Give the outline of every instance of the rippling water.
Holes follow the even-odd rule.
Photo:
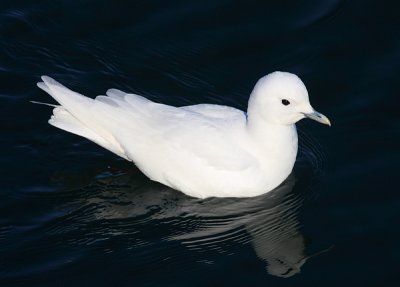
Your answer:
[[[0,286],[339,286],[398,286],[399,232],[396,223],[399,219],[400,198],[397,185],[399,154],[399,133],[398,106],[400,45],[398,7],[395,1],[201,1],[138,1],[128,4],[124,1],[24,1],[0,2],[0,111],[2,116],[0,214]],[[307,85],[313,105],[331,118],[333,125],[331,129],[303,120],[299,125],[300,149],[294,172],[278,189],[259,197],[246,199],[194,199],[149,180],[133,166],[86,140],[56,129],[46,124],[51,111],[46,107],[29,104],[29,100],[50,101],[35,85],[41,74],[49,75],[72,88],[93,97],[112,87],[144,95],[153,100],[176,105],[204,103],[226,104],[245,110],[249,93],[258,78],[274,70],[284,70],[298,74]]]

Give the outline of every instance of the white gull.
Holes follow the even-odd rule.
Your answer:
[[[286,179],[293,169],[298,149],[298,140],[295,123],[301,119],[307,117],[324,124],[330,125],[328,118],[314,110],[310,104],[307,89],[301,80],[294,74],[283,72],[274,72],[260,79],[255,86],[250,96],[247,113],[231,107],[207,104],[179,107],[175,107],[153,102],[141,96],[112,89],[108,90],[105,96],[99,96],[94,99],[86,97],[67,88],[51,78],[44,75],[38,86],[52,96],[59,104],[54,106],[53,114],[48,123],[59,128],[86,138],[132,162],[149,178],[178,190],[190,196],[202,198],[211,197],[250,197],[260,195],[274,189]]]

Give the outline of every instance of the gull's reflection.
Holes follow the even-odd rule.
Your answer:
[[[97,206],[91,210],[93,216],[85,216],[85,220],[112,220],[114,225],[118,225],[118,220],[131,221],[139,220],[144,221],[149,225],[154,221],[163,221],[171,224],[167,235],[160,234],[161,239],[171,241],[177,241],[195,252],[210,250],[222,251],[233,244],[251,245],[259,259],[265,262],[266,271],[272,275],[282,277],[290,277],[300,272],[300,269],[309,257],[306,253],[305,239],[300,231],[300,226],[297,216],[303,201],[301,194],[294,192],[295,179],[292,175],[280,186],[273,191],[261,196],[250,198],[213,198],[202,200],[188,197],[165,186],[125,174],[123,175],[98,178],[95,185],[90,188],[85,195],[75,202],[81,207],[86,205]]]
[[[253,198],[243,199],[214,199],[209,206],[201,206],[205,209],[210,208],[213,213],[207,212],[207,216],[212,216],[212,218],[221,218],[226,217],[225,211],[229,210],[229,220],[225,220],[223,225],[211,226],[205,229],[180,236],[177,238],[190,240],[191,244],[197,239],[203,243],[215,239],[221,239],[219,235],[224,233],[227,238],[230,230],[234,236],[236,231],[241,225],[247,231],[250,236],[248,239],[253,247],[257,256],[266,263],[266,269],[269,274],[281,277],[290,277],[300,272],[300,268],[308,258],[305,251],[305,240],[299,229],[299,223],[296,217],[299,209],[302,203],[302,198],[298,195],[292,193],[295,181],[293,174],[280,186],[272,192],[265,195]]]

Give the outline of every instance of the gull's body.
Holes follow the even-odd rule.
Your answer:
[[[49,123],[59,128],[87,138],[120,156],[135,163],[140,170],[151,179],[195,197],[247,197],[260,195],[277,187],[291,172],[296,158],[297,150],[297,136],[295,121],[308,116],[325,123],[330,122],[323,116],[315,112],[308,101],[308,94],[304,85],[298,77],[290,73],[275,72],[259,80],[250,97],[247,113],[230,107],[205,104],[181,107],[176,107],[155,103],[140,96],[126,93],[113,89],[107,91],[107,96],[99,96],[95,99],[91,99],[70,90],[48,77],[42,77],[43,81],[37,85],[51,95],[60,105],[55,107]],[[289,108],[281,104],[288,99],[293,103]]]

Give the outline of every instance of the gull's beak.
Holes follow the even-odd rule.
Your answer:
[[[331,126],[330,120],[324,115],[314,110],[312,112],[308,113],[303,113],[305,117],[316,121],[326,125]]]

